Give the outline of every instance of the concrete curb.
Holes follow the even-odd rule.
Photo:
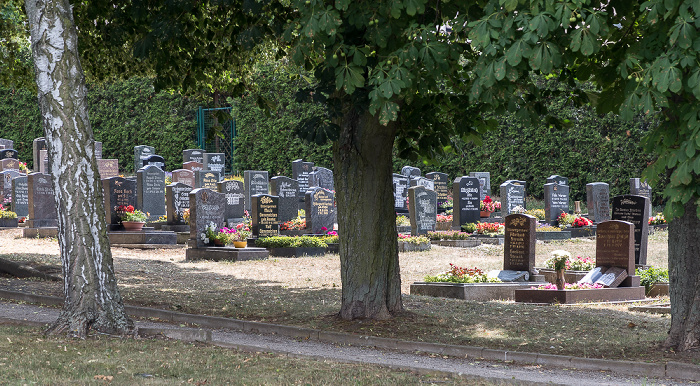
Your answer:
[[[246,321],[220,317],[202,316],[157,309],[129,306],[125,306],[126,312],[133,316],[150,318],[154,317],[166,321],[196,325],[201,328],[228,329],[264,334],[275,334],[292,338],[325,342],[339,344],[365,346],[409,352],[420,352],[457,357],[542,365],[580,370],[609,371],[626,375],[657,377],[700,381],[700,366],[676,362],[660,363],[651,363],[585,358],[557,355],[498,350],[478,347],[451,345],[438,343],[420,342],[317,330],[307,328]],[[139,329],[145,334],[162,334],[175,339],[205,341],[226,348],[229,344],[212,340],[210,331],[172,328],[174,329]],[[0,290],[0,298],[50,305],[63,305],[63,299],[56,297],[26,294],[12,291]],[[0,318],[0,322],[7,320],[15,324],[19,323],[28,325],[36,322]],[[262,350],[251,347],[250,350],[259,352]],[[237,349],[243,346],[234,345]]]

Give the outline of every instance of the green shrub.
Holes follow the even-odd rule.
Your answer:
[[[326,248],[327,245],[323,238],[308,236],[277,236],[273,237],[258,238],[255,243],[257,247],[268,248],[284,248],[289,247],[300,248],[306,248],[317,247]]]
[[[648,293],[651,287],[656,283],[669,283],[669,276],[668,269],[662,268],[655,268],[651,266],[647,269],[636,269],[636,275],[640,276],[640,282],[645,288]]]

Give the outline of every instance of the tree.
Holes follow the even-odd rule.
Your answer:
[[[26,86],[30,85],[32,81],[31,72],[32,65],[31,60],[31,53],[28,38],[29,34],[23,10],[22,9],[22,0],[6,0],[0,7],[0,83],[15,86]]]
[[[92,131],[88,117],[85,81],[78,53],[77,32],[73,20],[72,9],[68,0],[45,1],[41,0],[26,0],[25,4],[31,31],[31,43],[34,60],[39,102],[48,150],[50,167],[58,210],[58,222],[65,300],[62,311],[56,321],[49,327],[48,332],[57,333],[65,332],[76,337],[85,337],[90,328],[105,333],[122,335],[132,333],[134,329],[133,323],[127,316],[117,287],[106,229],[102,190],[99,182]]]

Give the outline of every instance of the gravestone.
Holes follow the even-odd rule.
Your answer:
[[[183,169],[189,170],[193,172],[203,170],[203,164],[199,162],[193,161],[183,162]]]
[[[636,195],[646,197],[649,199],[649,216],[653,215],[652,208],[652,189],[650,185],[646,181],[639,178],[630,178],[630,195]]]
[[[207,226],[210,222],[214,223],[217,229],[222,228],[224,223],[225,201],[225,195],[206,188],[198,188],[193,190],[189,194],[190,218],[190,240],[197,248],[208,246],[204,242],[201,236]]]
[[[156,219],[166,214],[165,203],[165,172],[157,166],[153,165],[148,165],[140,169],[137,173],[137,208],[149,215],[149,222]]]
[[[40,137],[33,140],[33,166],[32,170],[35,172],[39,172],[41,168],[41,160],[44,160],[40,153],[43,150],[48,150],[47,145],[44,137]]]
[[[13,159],[18,160],[18,154],[17,150],[11,149],[4,149],[0,150],[0,159]]]
[[[224,177],[225,171],[225,153],[204,153],[203,158],[203,170],[210,170],[219,172],[220,179]]]
[[[243,182],[235,180],[228,180],[224,181],[218,182],[217,186],[218,192],[223,193],[226,199],[226,204],[225,209],[224,218],[230,226],[232,222],[239,222],[244,216],[245,191]]]
[[[184,210],[189,209],[189,193],[193,190],[192,186],[179,182],[166,185],[166,205],[167,223],[171,225],[180,225],[185,224],[183,217]]]
[[[206,188],[211,190],[216,191],[218,182],[221,180],[219,173],[214,171],[206,170],[199,170],[194,172],[195,176],[195,188]]]
[[[165,170],[165,161],[163,157],[159,155],[154,154],[144,158],[142,167],[149,166],[155,166],[161,169],[161,170]]]
[[[0,159],[0,171],[8,171],[10,170],[19,171],[19,162],[17,159],[11,158],[7,158],[5,159]]]
[[[531,272],[535,265],[536,230],[537,218],[533,216],[524,214],[510,214],[505,219],[504,254],[504,270],[524,271]]]
[[[298,197],[300,202],[303,202],[305,195],[305,193],[309,186],[309,174],[313,171],[314,163],[312,162],[304,162],[301,158],[296,160],[292,161],[292,178],[298,181]]]
[[[434,190],[437,194],[438,206],[449,199],[449,178],[448,174],[437,172],[426,173],[426,178],[433,180],[434,184]]]
[[[480,184],[478,178],[463,176],[455,179],[453,183],[453,201],[454,205],[453,212],[453,228],[461,229],[461,226],[468,223],[476,223],[480,221]]]
[[[334,203],[335,199],[333,191],[318,187],[311,187],[306,193],[305,204],[306,202],[306,227],[310,233],[318,234],[326,232],[322,228],[326,227],[326,231],[330,231],[334,229],[334,225],[336,221],[336,209]]]
[[[408,210],[407,201],[408,196],[409,180],[406,176],[398,174],[393,174],[392,176],[394,197],[394,210],[401,212],[405,212]]]
[[[252,205],[251,196],[256,195],[269,194],[268,172],[264,171],[244,170],[244,177],[245,203],[245,209],[249,211],[252,209]]]
[[[12,199],[12,180],[22,175],[18,171],[12,170],[8,170],[0,172],[0,204],[4,204],[5,207],[10,207],[9,201]]]
[[[423,177],[416,177],[418,178],[414,178],[410,179],[410,187],[421,186],[425,187],[427,189],[435,191],[434,180]]]
[[[0,149],[14,149],[14,141],[12,140],[0,138]]]
[[[279,235],[278,202],[278,197],[266,194],[251,195],[251,202],[252,210],[251,214],[252,220],[252,232],[255,237],[271,237]]]
[[[18,217],[27,217],[29,212],[28,211],[29,200],[28,181],[27,176],[22,175],[12,179],[12,197],[11,210],[16,213]]]
[[[609,187],[608,183],[598,182],[586,184],[588,218],[595,223],[597,223],[610,220],[610,210]]]
[[[27,227],[34,228],[57,227],[58,221],[57,211],[53,185],[51,175],[40,173],[32,173],[27,176],[28,192],[28,218],[26,224]]]
[[[557,220],[561,213],[568,213],[569,209],[569,186],[565,185],[560,185],[556,183],[548,183],[544,185],[545,211],[545,221],[553,225]]]
[[[409,187],[409,214],[411,226],[411,233],[413,236],[418,235],[424,235],[431,231],[435,231],[437,220],[437,193],[422,186]]]
[[[271,194],[279,197],[279,210],[278,212],[279,222],[282,223],[296,218],[298,214],[298,199],[297,195],[298,189],[298,182],[291,178],[284,176],[276,176],[270,179]]]
[[[401,171],[401,175],[403,175],[409,178],[410,179],[414,177],[421,177],[422,174],[421,169],[414,167],[408,166],[404,166]]]
[[[43,173],[48,174],[50,173],[48,163],[48,151],[46,150],[40,150],[39,152],[40,172]]]
[[[503,216],[513,213],[513,209],[519,206],[525,209],[526,205],[525,197],[526,192],[526,188],[525,184],[515,180],[508,180],[500,185],[500,196],[502,205],[502,209],[501,209]]]
[[[553,183],[555,184],[569,186],[569,178],[558,175],[552,175],[546,179],[547,184],[548,183]]]
[[[95,158],[98,159],[98,160],[103,158],[103,143],[99,141],[95,141],[94,143],[95,149]]]
[[[649,198],[637,195],[622,195],[613,197],[612,216],[612,220],[617,220],[626,221],[634,224],[635,262],[635,264],[646,265],[647,259],[648,228],[649,210]]]
[[[314,187],[318,187],[330,190],[334,190],[333,172],[326,168],[320,167],[316,167],[314,171],[309,174],[309,188]]]
[[[596,235],[596,266],[624,268],[629,276],[634,275],[635,269],[634,224],[625,221],[613,220],[609,220],[598,224]]]
[[[143,145],[134,146],[134,167],[133,171],[135,172],[139,170],[140,168],[144,166],[144,160],[150,156],[155,154],[155,148],[151,146]]]
[[[97,159],[98,172],[101,179],[105,179],[119,176],[118,159]]]
[[[137,200],[136,187],[137,183],[135,180],[118,177],[112,177],[107,179],[102,179],[102,182],[107,223],[115,225],[120,224],[121,220],[118,215],[117,210],[118,206],[130,206],[137,207]]]
[[[478,178],[480,182],[481,192],[481,200],[484,200],[487,195],[491,196],[490,173],[491,172],[470,172],[469,176]]]
[[[199,163],[203,163],[204,151],[200,149],[185,149],[187,150],[183,150],[183,163],[194,161]]]
[[[172,179],[173,183],[178,182],[188,185],[193,188],[196,186],[195,179],[195,175],[193,171],[185,169],[177,169],[172,172]]]

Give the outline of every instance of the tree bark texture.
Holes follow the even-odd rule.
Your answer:
[[[671,325],[666,343],[667,347],[673,348],[678,351],[686,351],[700,347],[700,220],[697,215],[695,201],[691,199],[685,207],[685,212],[683,216],[672,220],[669,224],[669,231],[668,248],[671,309]]]
[[[403,310],[401,291],[395,212],[393,208],[392,169],[392,151],[396,129],[394,123],[382,127],[377,119],[366,111],[353,110],[346,113],[341,124],[341,134],[333,149],[335,171],[334,176],[338,213],[338,222],[340,238],[339,249],[341,262],[342,302],[340,316],[344,319],[368,318],[377,319],[389,319],[392,314]]]
[[[39,101],[58,211],[59,243],[61,254],[65,299],[63,309],[59,317],[48,329],[48,333],[65,333],[78,337],[85,337],[90,329],[109,334],[124,335],[133,333],[134,325],[125,312],[115,279],[112,258],[106,231],[105,214],[95,155],[93,134],[88,117],[85,81],[78,53],[77,34],[69,0],[26,0],[25,5],[31,32],[31,39]]]

